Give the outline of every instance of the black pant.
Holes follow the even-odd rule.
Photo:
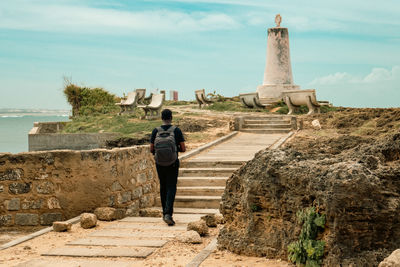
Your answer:
[[[163,211],[163,215],[168,214],[172,216],[173,212],[173,207],[177,188],[177,181],[179,170],[179,159],[173,165],[167,166],[161,166],[156,163],[156,167],[160,183],[160,195],[162,206]]]

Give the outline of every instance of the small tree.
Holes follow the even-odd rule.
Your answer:
[[[67,84],[64,88],[64,94],[66,97],[69,104],[71,104],[72,108],[72,116],[76,116],[80,113],[79,112],[81,105],[81,94],[82,88],[70,83],[71,84]]]

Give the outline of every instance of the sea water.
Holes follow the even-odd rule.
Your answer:
[[[24,152],[28,151],[28,133],[33,127],[34,122],[46,122],[69,121],[70,112],[63,110],[20,110],[0,109],[0,153],[6,152],[15,153]]]

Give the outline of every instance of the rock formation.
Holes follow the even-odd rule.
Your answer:
[[[320,237],[325,243],[324,266],[347,266],[351,264],[355,266],[376,266],[394,250],[400,248],[400,133],[388,136],[377,142],[357,142],[358,138],[354,137],[355,142],[349,142],[337,153],[315,153],[315,150],[323,150],[330,142],[335,143],[334,138],[318,145],[318,140],[303,149],[286,148],[259,152],[254,159],[245,164],[229,178],[222,200],[221,212],[226,220],[225,226],[220,232],[218,243],[220,249],[227,249],[236,253],[287,260],[287,246],[298,238],[300,227],[296,222],[296,212],[310,206],[316,206],[319,212],[326,215],[325,230]],[[353,139],[351,135],[346,139]]]

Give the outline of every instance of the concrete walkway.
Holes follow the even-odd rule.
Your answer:
[[[183,206],[176,205],[174,217],[177,224],[173,227],[168,227],[161,218],[143,217],[127,217],[111,224],[104,229],[98,230],[70,242],[63,246],[54,248],[42,254],[41,258],[28,261],[17,266],[41,267],[48,266],[131,266],[127,261],[117,260],[121,258],[146,258],[156,250],[164,246],[179,235],[186,231],[187,223],[197,220],[206,213],[218,213],[214,205],[209,206],[197,205],[196,209],[186,206],[193,202],[206,201],[209,197],[218,206],[226,181],[232,172],[244,162],[253,158],[255,153],[269,147],[283,138],[287,134],[256,134],[239,132],[236,136],[201,153],[185,161],[182,167],[182,180],[178,187],[177,199],[181,197],[187,204]],[[207,184],[219,171],[222,183],[215,189],[213,185]],[[197,192],[201,196],[187,196],[188,189],[192,194]],[[207,182],[199,188],[198,181]],[[196,186],[190,187],[193,180]],[[208,196],[204,196],[204,192],[208,192]],[[215,192],[219,196],[212,196]],[[63,257],[62,259],[56,257]]]

